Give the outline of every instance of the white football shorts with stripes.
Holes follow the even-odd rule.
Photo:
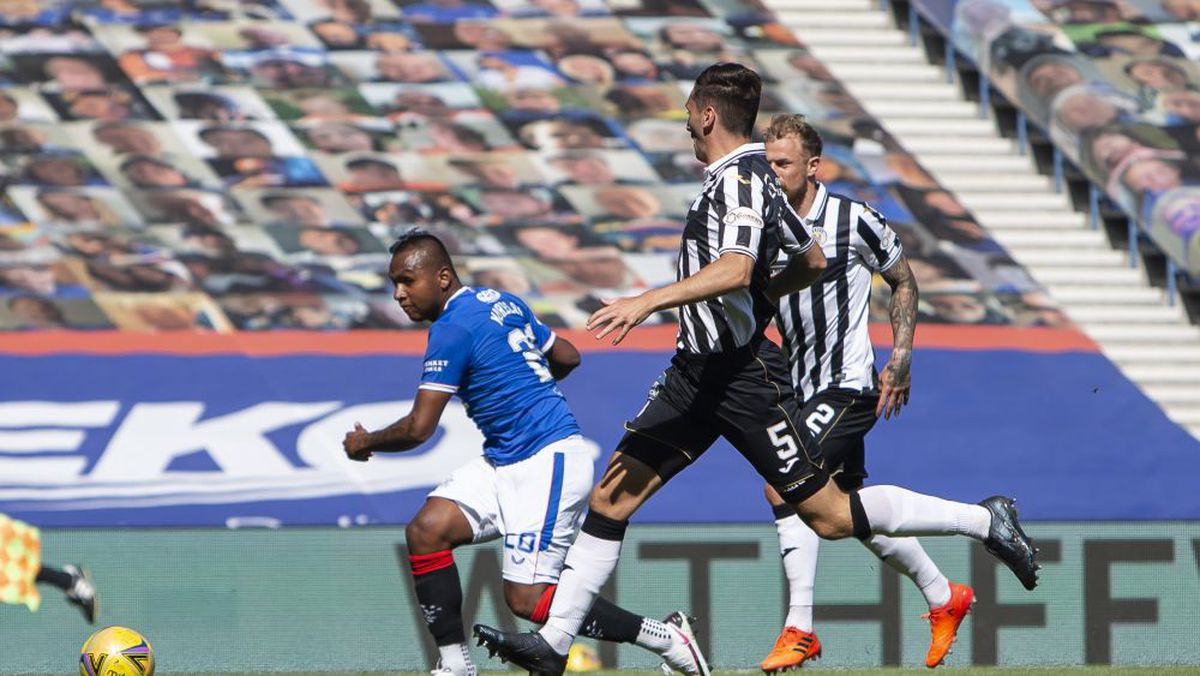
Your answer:
[[[429,495],[455,501],[471,525],[476,543],[503,538],[502,579],[521,584],[555,583],[559,578],[568,548],[573,541],[584,516],[593,482],[594,467],[591,447],[581,436],[575,435],[548,445],[531,457],[510,465],[495,466],[481,456],[460,467]]]

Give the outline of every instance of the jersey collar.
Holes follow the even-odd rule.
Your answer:
[[[829,197],[828,192],[823,183],[816,181],[817,191],[816,195],[808,213],[802,216],[806,226],[813,227],[821,218],[825,209]]]
[[[473,288],[464,285],[459,289],[448,299],[443,307],[443,313],[447,310],[452,302],[461,295],[473,291]]]
[[[764,152],[764,144],[760,143],[745,143],[721,158],[705,167],[705,181],[710,180],[716,176],[734,161],[747,154]]]

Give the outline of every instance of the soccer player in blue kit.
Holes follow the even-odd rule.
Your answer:
[[[393,243],[389,275],[395,286],[394,298],[413,321],[431,321],[421,380],[411,413],[383,429],[369,432],[359,424],[344,437],[344,449],[351,460],[366,461],[376,452],[400,452],[415,449],[431,437],[450,398],[457,394],[485,438],[483,455],[461,466],[433,492],[405,529],[411,567],[423,617],[439,649],[440,659],[434,675],[473,676],[477,673],[465,641],[460,580],[451,550],[458,546],[504,538],[503,575],[506,603],[516,615],[540,623],[546,619],[568,548],[583,517],[593,480],[593,459],[574,416],[554,381],[566,377],[582,361],[575,347],[540,321],[520,298],[506,292],[463,286],[442,242],[428,233],[413,230]],[[634,643],[660,655],[666,664],[680,673],[710,676],[685,614],[676,611],[662,621],[638,616],[599,598],[584,625],[584,635],[608,641]]]

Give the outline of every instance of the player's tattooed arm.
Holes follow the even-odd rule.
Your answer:
[[[892,290],[889,312],[893,335],[893,348],[891,356],[880,379],[881,394],[876,414],[890,418],[892,414],[898,415],[902,407],[908,403],[911,381],[911,363],[918,308],[919,292],[916,281],[906,257],[902,256],[893,265],[881,274]]]
[[[351,460],[362,461],[368,460],[374,452],[401,452],[413,449],[427,441],[436,430],[443,412],[452,395],[446,392],[419,388],[411,413],[379,431],[369,431],[356,421],[354,429],[346,434],[343,443],[344,451]]]

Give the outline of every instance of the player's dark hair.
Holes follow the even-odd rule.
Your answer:
[[[389,251],[393,257],[404,250],[418,249],[424,253],[427,261],[438,267],[446,267],[450,269],[455,278],[459,278],[451,257],[443,242],[437,236],[419,228],[413,228],[399,236],[389,247]]]
[[[733,63],[717,63],[707,68],[697,77],[690,97],[701,108],[711,106],[717,111],[720,123],[729,132],[748,138],[752,136],[754,122],[757,116],[762,89],[762,80],[758,74],[744,65]]]

